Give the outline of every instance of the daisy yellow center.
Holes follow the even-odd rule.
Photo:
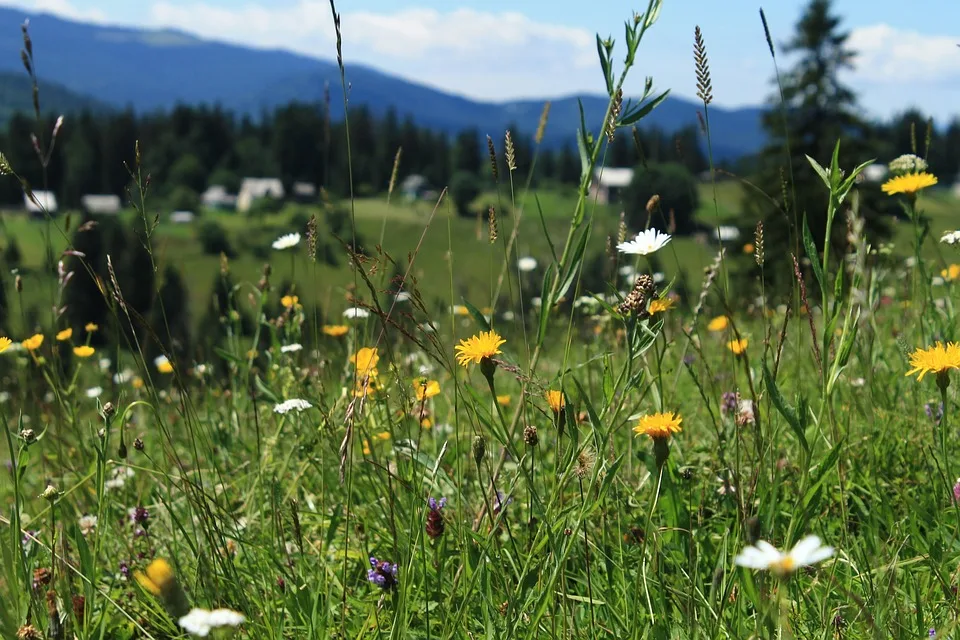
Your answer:
[[[928,373],[942,373],[952,369],[960,369],[960,344],[949,342],[945,345],[938,341],[935,346],[924,349],[917,349],[910,356],[910,362],[911,368],[905,375],[909,376],[917,373],[919,381]]]
[[[796,566],[793,557],[788,554],[781,559],[771,565],[771,570],[779,574],[785,574],[792,573]]]
[[[457,352],[457,359],[459,364],[465,367],[471,362],[480,363],[484,358],[488,358],[501,353],[499,347],[506,342],[501,336],[494,331],[483,331],[478,334],[460,342],[455,348]]]
[[[682,419],[678,414],[670,413],[658,413],[654,414],[642,416],[634,427],[633,430],[636,435],[647,435],[654,439],[662,439],[669,438],[671,434],[678,433],[682,430],[680,426]]]
[[[881,188],[883,192],[889,195],[893,195],[902,193],[911,195],[923,189],[937,184],[938,180],[935,175],[925,172],[919,172],[917,173],[910,173],[892,178],[883,184]]]

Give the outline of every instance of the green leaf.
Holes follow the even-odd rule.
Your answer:
[[[812,264],[815,275],[821,291],[825,289],[824,280],[824,276],[820,262],[819,254],[817,250],[816,245],[809,227],[806,214],[804,214],[803,223],[803,230],[802,234],[805,251]]]
[[[547,241],[554,263],[559,263],[559,260],[554,243],[551,239],[547,226],[538,194],[534,194],[535,201],[537,206],[538,213],[545,240]]]
[[[545,273],[542,285],[541,294],[541,306],[539,312],[539,319],[537,339],[537,346],[542,345],[546,334],[549,317],[549,294],[552,281],[555,277],[555,268],[551,266]]]
[[[483,314],[472,304],[464,298],[461,299],[475,321],[483,331],[490,331],[491,327]]]
[[[772,401],[777,410],[786,420],[798,438],[804,450],[809,454],[810,450],[803,425],[797,411],[789,405],[781,393],[765,361],[763,364],[763,373],[764,383],[770,395]]]
[[[649,114],[655,108],[663,102],[669,94],[669,89],[631,112],[624,115],[620,122],[620,126],[629,126],[637,122]]]
[[[815,159],[808,155],[805,156],[808,162],[826,186],[828,190],[832,190],[830,181],[830,177],[827,172]]]
[[[602,40],[598,33],[596,36],[597,48],[601,66],[606,84],[608,96],[614,94],[614,80],[609,58],[608,57]]]

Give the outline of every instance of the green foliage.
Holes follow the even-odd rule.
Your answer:
[[[452,176],[449,189],[449,193],[458,214],[462,216],[469,216],[474,215],[471,209],[473,203],[480,193],[480,185],[478,179],[472,174],[464,171],[460,171]]]
[[[182,211],[197,212],[200,207],[200,198],[197,192],[189,187],[185,186],[175,186],[167,199],[168,208],[172,211]]]
[[[654,212],[651,224],[665,230],[671,219],[675,222],[677,234],[690,234],[695,228],[694,214],[699,205],[699,192],[696,180],[686,168],[678,163],[669,163],[659,164],[652,163],[636,168],[633,179],[623,195],[623,203],[630,229],[645,229],[650,219],[646,207],[651,197],[658,194],[660,198],[659,207],[661,211]]]
[[[22,258],[22,253],[16,238],[10,238],[3,252],[3,259],[6,266],[10,269],[18,268],[21,264]]]
[[[235,254],[226,231],[219,223],[213,220],[202,220],[197,230],[197,236],[202,248],[203,252],[209,255],[215,255],[219,256],[221,253],[233,258]]]

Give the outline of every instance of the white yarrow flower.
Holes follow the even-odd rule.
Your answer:
[[[215,629],[225,627],[237,627],[247,620],[244,615],[229,609],[216,609],[212,611],[200,608],[193,608],[187,615],[180,618],[178,624],[190,634],[200,637],[206,637]]]
[[[299,351],[303,348],[301,344],[297,343],[292,343],[294,344],[284,345],[280,348],[282,353],[290,353]]]
[[[278,404],[274,405],[274,412],[283,415],[291,411],[295,411],[300,412],[310,408],[313,406],[310,402],[302,399],[290,399]]]
[[[538,263],[536,259],[529,256],[519,258],[518,263],[518,269],[522,272],[531,272],[537,269]]]
[[[956,230],[944,233],[940,240],[941,243],[949,244],[952,245],[960,243],[960,230]]]
[[[632,241],[625,242],[617,245],[617,249],[623,253],[637,255],[648,255],[654,253],[668,244],[671,239],[670,234],[663,234],[652,228],[639,233]]]
[[[833,547],[822,546],[820,538],[814,534],[801,539],[788,553],[781,552],[768,542],[760,539],[755,546],[747,546],[735,559],[735,563],[740,566],[757,570],[768,570],[780,576],[788,575],[802,567],[809,566],[830,558],[834,553]]]
[[[343,312],[343,317],[349,319],[363,319],[369,317],[369,310],[359,307],[350,307]]]
[[[272,244],[273,249],[278,250],[285,250],[296,246],[299,244],[301,237],[299,233],[290,233],[281,236],[275,241]]]

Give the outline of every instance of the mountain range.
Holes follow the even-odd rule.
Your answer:
[[[82,109],[102,105],[144,112],[170,108],[178,104],[217,104],[235,113],[254,114],[294,101],[309,102],[322,100],[325,84],[330,86],[332,116],[343,115],[340,73],[336,63],[280,50],[258,49],[201,39],[180,31],[138,29],[77,22],[46,13],[29,14],[19,10],[0,7],[0,87],[16,85],[3,80],[6,74],[25,74],[19,53],[23,46],[20,25],[28,20],[43,104],[52,109],[66,103]],[[528,133],[536,130],[544,100],[478,101],[411,82],[363,65],[346,65],[350,105],[366,105],[377,115],[392,107],[402,116],[411,116],[417,124],[452,134],[472,127],[496,137],[511,124]],[[764,142],[759,108],[726,109],[711,107],[710,116],[714,155],[719,159],[731,159],[755,152]],[[573,142],[581,103],[588,123],[600,123],[609,101],[604,95],[579,95],[552,99],[551,113],[544,144],[555,146]],[[696,112],[702,104],[670,96],[641,123],[670,132],[698,123]],[[6,93],[0,89],[0,116],[25,100],[13,89]],[[48,99],[46,82],[60,94],[57,100]]]

